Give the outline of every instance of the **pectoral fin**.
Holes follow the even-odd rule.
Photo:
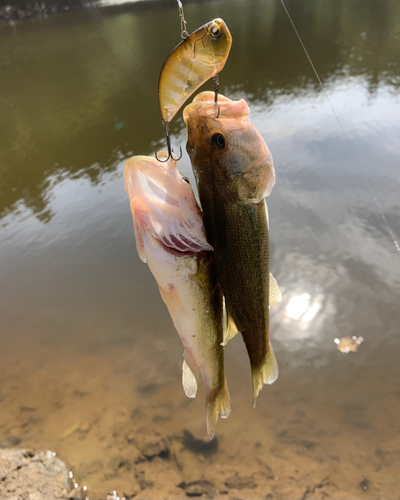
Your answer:
[[[182,368],[182,382],[185,394],[189,398],[195,398],[197,391],[197,380],[192,369],[191,368],[185,357]]]
[[[268,208],[265,198],[264,200],[264,204],[265,212],[267,223],[268,231],[269,229],[269,215]]]
[[[142,231],[144,230],[138,222],[134,219],[134,230],[136,245],[137,250],[139,257],[140,258],[142,262],[147,263],[147,260],[144,249],[143,236]]]
[[[276,280],[273,276],[271,272],[270,274],[269,281],[269,305],[275,305],[280,302],[282,301],[282,295],[278,284]]]

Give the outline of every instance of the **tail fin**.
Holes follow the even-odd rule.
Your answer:
[[[253,407],[255,407],[258,395],[262,388],[264,384],[272,384],[278,377],[278,366],[272,347],[271,343],[269,343],[269,349],[264,362],[260,369],[252,370],[253,392],[253,396],[254,400]]]
[[[230,401],[230,396],[226,382],[224,379],[224,383],[220,391],[216,394],[212,394],[210,393],[207,397],[207,433],[210,440],[214,437],[216,425],[219,417],[223,418],[227,418],[229,415],[231,410]]]

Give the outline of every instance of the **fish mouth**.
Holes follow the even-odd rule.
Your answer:
[[[230,177],[238,179],[232,184],[232,188],[243,202],[256,203],[270,194],[275,183],[275,173],[272,156],[262,137],[249,118],[250,110],[245,100],[234,101],[220,94],[217,104],[214,100],[214,92],[206,91],[196,96],[191,104],[187,105],[182,113],[188,133],[186,148],[191,160],[195,164],[198,175],[207,171],[208,175],[219,176],[221,190]],[[233,148],[240,143],[240,154]],[[220,142],[217,136],[222,136]]]
[[[211,91],[204,91],[197,95],[192,102],[185,107],[183,113],[183,118],[187,127],[191,127],[191,119],[202,118],[202,119],[213,118],[219,121],[229,118],[230,119],[239,119],[242,127],[246,122],[250,113],[250,110],[245,100],[234,101],[221,94],[218,94],[218,103],[214,102],[215,93]],[[235,123],[231,120],[224,123]]]
[[[167,251],[178,252],[173,254],[182,256],[206,250],[212,250],[212,246],[207,243],[201,212],[198,206],[192,189],[176,168],[176,161],[170,159],[165,163],[160,163],[156,158],[147,156],[136,156],[127,161],[124,171],[125,186],[130,202],[134,225],[135,234],[140,247],[142,230],[147,230]],[[164,150],[158,157],[164,158],[168,155]]]
[[[183,216],[182,209],[178,193],[169,193],[167,188],[159,182],[155,182],[141,173],[139,173],[140,188],[142,191],[142,197],[145,201],[146,209],[141,213],[141,217],[144,224],[151,233],[162,245],[164,250],[177,256],[183,257],[206,249],[203,242],[197,237],[195,229],[197,221],[192,220]]]

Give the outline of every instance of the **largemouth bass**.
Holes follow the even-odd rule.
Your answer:
[[[218,416],[226,418],[230,412],[230,398],[224,374],[223,337],[223,297],[217,279],[213,262],[212,248],[206,239],[201,212],[196,201],[191,187],[187,180],[178,172],[175,161],[171,159],[165,163],[158,162],[154,157],[136,156],[126,162],[124,172],[125,187],[130,203],[133,219],[137,250],[142,261],[147,263],[159,287],[160,292],[184,346],[184,359],[182,371],[182,380],[185,393],[189,398],[194,398],[197,391],[197,375],[199,371],[206,387],[207,430],[210,440],[214,435]],[[168,155],[164,150],[159,156],[164,158]]]
[[[229,54],[232,43],[232,37],[223,19],[216,19],[201,27],[180,43],[171,53],[166,60],[161,71],[159,81],[159,101],[162,118],[166,122],[170,122],[183,104],[205,81],[219,73],[223,69]]]
[[[265,197],[269,195],[275,183],[275,174],[272,156],[266,144],[248,117],[250,111],[245,100],[233,101],[221,95],[216,107],[212,92],[202,92],[184,110],[183,115],[188,133],[187,150],[190,157],[198,188],[208,240],[213,247],[218,278],[225,298],[228,318],[228,338],[238,332],[242,334],[250,360],[252,375],[254,403],[264,383],[273,383],[278,375],[278,366],[269,339],[269,311],[270,295],[275,297],[281,295],[275,281],[269,278],[269,225]]]

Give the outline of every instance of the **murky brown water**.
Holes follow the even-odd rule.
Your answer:
[[[185,11],[190,30],[217,16],[224,17],[235,39],[230,58],[221,76],[222,94],[248,99],[254,121],[273,153],[278,181],[269,200],[272,245],[271,268],[283,291],[283,302],[272,309],[272,340],[281,370],[277,383],[264,389],[253,411],[249,365],[241,339],[237,337],[226,348],[227,377],[232,397],[232,415],[217,425],[217,438],[208,444],[205,429],[204,391],[193,401],[185,398],[181,385],[182,347],[148,269],[136,256],[131,217],[122,179],[123,161],[133,154],[147,154],[164,142],[157,104],[157,75],[167,52],[180,40],[176,4],[152,3],[70,13],[0,28],[0,409],[0,446],[53,448],[73,468],[80,483],[88,485],[90,498],[104,497],[110,489],[140,498],[185,498],[187,493],[220,498],[313,498],[392,499],[399,498],[399,256],[393,240],[400,237],[398,141],[400,108],[398,2],[364,0],[286,1],[348,138],[347,142],[278,0],[223,0],[188,4]],[[357,353],[339,353],[334,339],[353,335],[365,338]],[[180,115],[172,127],[174,147],[186,142]],[[179,167],[192,178],[186,154]]]

